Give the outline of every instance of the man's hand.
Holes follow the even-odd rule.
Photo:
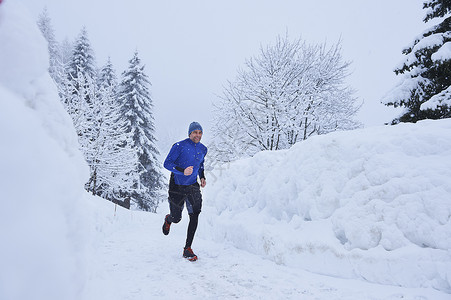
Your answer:
[[[184,169],[184,175],[186,176],[190,176],[193,172],[193,166],[190,166]]]
[[[206,180],[203,178],[200,179],[201,183],[201,187],[204,188],[206,185]]]

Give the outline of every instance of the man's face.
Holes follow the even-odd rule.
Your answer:
[[[198,130],[194,130],[194,132],[193,130],[189,136],[190,139],[195,143],[199,143],[202,137],[202,131]]]

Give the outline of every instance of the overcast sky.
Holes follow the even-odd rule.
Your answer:
[[[204,139],[208,140],[208,132],[212,116],[212,104],[221,93],[226,82],[235,78],[238,68],[243,66],[245,59],[258,55],[260,46],[274,42],[277,36],[287,34],[294,39],[300,37],[310,43],[336,43],[341,37],[344,57],[352,62],[348,84],[357,90],[356,96],[365,103],[358,117],[367,126],[379,125],[391,120],[394,115],[393,109],[384,107],[379,101],[395,84],[397,79],[392,70],[403,58],[402,49],[411,43],[415,37],[431,25],[423,23],[422,0],[325,0],[321,1],[301,0],[229,0],[225,1],[205,0],[131,0],[127,1],[109,0],[7,0],[24,2],[36,18],[46,5],[58,39],[76,39],[82,27],[86,26],[95,53],[98,66],[102,66],[110,55],[118,75],[127,67],[128,62],[137,48],[152,83],[152,95],[154,103],[157,135],[164,146],[186,136],[188,124],[195,119],[204,126]]]

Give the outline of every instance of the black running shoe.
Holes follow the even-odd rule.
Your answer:
[[[189,248],[184,248],[183,257],[189,260],[190,261],[196,261],[198,259],[196,255],[193,252],[191,248],[192,247],[187,247]]]
[[[168,235],[170,230],[171,223],[168,221],[168,217],[170,216],[168,213],[165,217],[165,221],[162,227],[162,230],[164,235]]]

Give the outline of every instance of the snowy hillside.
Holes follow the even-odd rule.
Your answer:
[[[60,103],[55,87],[47,71],[48,63],[47,46],[36,25],[25,9],[14,1],[5,1],[0,6],[0,196],[1,200],[0,221],[0,299],[78,299],[85,280],[86,266],[84,262],[84,254],[87,236],[82,215],[81,197],[84,193],[83,184],[89,174],[83,158],[78,151],[77,139],[71,120]]]
[[[451,119],[436,121],[423,121],[416,124],[401,124],[396,126],[378,127],[318,136],[297,144],[288,151],[268,152],[260,153],[251,159],[241,160],[209,174],[210,186],[205,193],[205,202],[213,207],[205,210],[203,220],[209,225],[210,231],[202,233],[204,237],[211,236],[218,242],[226,241],[241,249],[264,256],[280,264],[294,266],[317,273],[344,278],[360,278],[371,282],[412,287],[431,287],[451,293]]]

